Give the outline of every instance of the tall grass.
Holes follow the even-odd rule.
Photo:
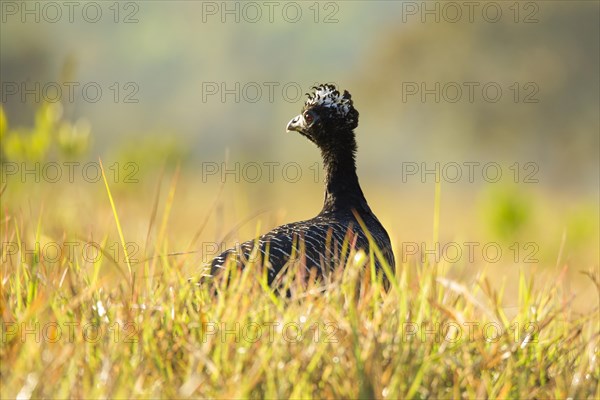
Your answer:
[[[150,256],[129,267],[129,257],[115,259],[105,247],[108,234],[98,240],[103,251],[91,260],[79,251],[72,258],[63,251],[58,259],[48,259],[48,252],[40,252],[35,243],[65,243],[64,227],[51,226],[42,210],[37,222],[21,212],[2,211],[2,241],[20,246],[3,246],[0,306],[2,330],[0,378],[2,398],[206,397],[225,398],[251,397],[256,398],[598,398],[600,383],[598,309],[594,305],[590,314],[578,314],[570,308],[571,295],[564,284],[564,273],[545,283],[531,274],[520,274],[515,308],[504,309],[504,286],[489,280],[485,265],[474,266],[470,281],[457,281],[448,264],[428,262],[422,264],[399,262],[392,274],[388,266],[391,283],[386,291],[372,273],[372,258],[360,251],[323,282],[299,285],[292,267],[286,277],[293,289],[289,298],[275,295],[265,283],[265,276],[257,273],[259,265],[249,265],[242,273],[232,269],[228,287],[217,278],[218,296],[212,296],[212,287],[189,284],[187,271],[194,270],[192,259],[166,255],[181,249],[170,244],[165,230],[172,207],[177,179],[173,179],[160,224],[154,224],[158,213],[153,211],[150,226],[158,232],[156,244],[145,250]],[[127,246],[120,224],[124,221],[106,180],[105,184],[124,253]],[[100,216],[91,215],[86,224],[99,223]],[[599,275],[590,272],[590,280],[599,285]],[[433,224],[439,226],[438,211]]]

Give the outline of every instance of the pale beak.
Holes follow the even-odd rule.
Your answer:
[[[305,123],[304,119],[302,115],[298,115],[292,119],[288,124],[286,130],[288,132],[294,131],[298,132],[302,132],[304,127],[305,127]]]

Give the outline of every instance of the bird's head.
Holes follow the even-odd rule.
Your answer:
[[[350,140],[353,142],[354,135],[353,130],[358,126],[358,111],[354,108],[350,93],[346,91],[340,93],[333,84],[326,84],[313,87],[314,91],[309,94],[301,113],[292,119],[287,126],[287,131],[296,131],[323,148]]]

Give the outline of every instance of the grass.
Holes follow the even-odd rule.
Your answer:
[[[130,253],[126,225],[140,223],[119,213],[121,197],[105,178],[105,204],[110,204],[109,213],[91,213],[88,220],[64,227],[56,211],[41,207],[37,218],[14,203],[2,207],[2,271],[0,305],[2,328],[0,379],[2,398],[131,398],[186,397],[247,398],[597,398],[600,392],[599,337],[597,298],[590,299],[590,312],[578,313],[571,307],[572,297],[562,270],[548,281],[524,270],[518,275],[517,298],[507,300],[515,306],[506,308],[505,283],[490,277],[488,265],[455,266],[440,262],[398,262],[388,291],[373,277],[367,255],[359,251],[325,283],[294,288],[291,298],[275,297],[253,265],[241,273],[231,271],[234,276],[228,288],[218,281],[220,296],[213,298],[208,288],[188,284],[189,273],[197,268],[188,256],[166,256],[187,247],[169,240],[167,227],[173,207],[178,178],[176,173],[160,218],[155,198],[147,235],[156,234],[156,242],[145,241],[143,258]],[[108,215],[118,228],[118,246],[112,246],[108,229],[99,237],[89,234],[98,247],[52,257],[48,244],[65,244],[73,234],[91,227],[109,226]],[[439,191],[437,187],[434,225],[439,226]],[[599,286],[600,280],[596,273],[589,273],[589,283]],[[460,267],[470,279],[458,279]]]

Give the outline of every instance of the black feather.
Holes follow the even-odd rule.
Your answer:
[[[319,275],[345,261],[340,259],[342,246],[345,240],[355,244],[355,249],[364,249],[368,255],[370,244],[367,234],[361,227],[361,223],[365,226],[374,243],[382,252],[387,262],[393,269],[395,262],[388,233],[370,209],[359,184],[355,164],[356,144],[354,130],[358,124],[358,112],[354,107],[350,93],[344,90],[343,95],[332,85],[327,84],[316,87],[313,93],[309,95],[302,112],[315,113],[318,118],[314,124],[299,132],[318,145],[324,162],[325,176],[325,198],[322,211],[313,219],[280,226],[254,240],[247,241],[236,247],[225,251],[211,261],[211,275],[217,275],[222,271],[228,258],[234,258],[236,263],[243,268],[251,255],[259,255],[268,269],[268,280],[271,284],[279,272],[292,257],[305,256],[305,267],[309,269],[315,266]],[[380,262],[376,259],[376,267],[380,268]],[[299,254],[300,248],[304,250],[302,255]]]

